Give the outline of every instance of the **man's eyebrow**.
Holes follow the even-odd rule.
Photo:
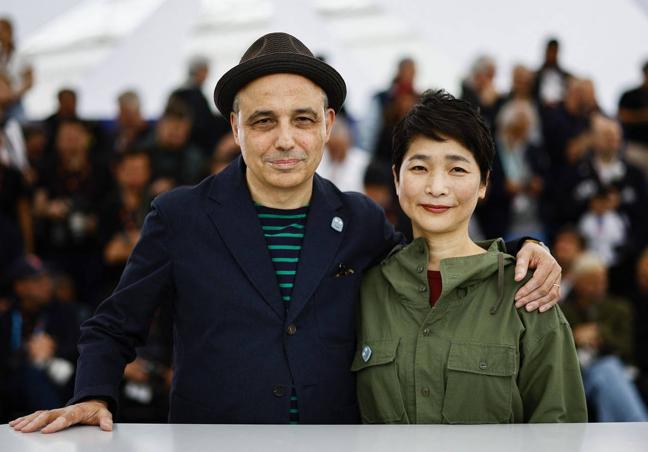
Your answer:
[[[274,117],[274,113],[270,110],[258,110],[254,112],[246,119],[246,122],[252,122],[257,119],[261,117]]]
[[[319,117],[318,112],[311,108],[307,107],[305,108],[301,108],[294,110],[294,113],[298,115],[301,114],[308,114],[313,116],[317,118]]]

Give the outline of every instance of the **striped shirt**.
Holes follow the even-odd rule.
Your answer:
[[[290,304],[303,241],[308,210],[308,206],[297,209],[286,210],[269,208],[257,204],[256,208],[267,246],[274,268],[281,296],[287,311]],[[289,416],[289,423],[296,425],[299,421],[298,396],[293,385],[290,397]]]

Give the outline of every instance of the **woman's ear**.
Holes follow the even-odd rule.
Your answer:
[[[480,183],[479,194],[479,199],[481,200],[485,199],[487,193],[488,187],[490,180],[490,171],[488,171],[484,182]]]
[[[392,173],[394,181],[395,191],[396,191],[396,195],[399,196],[399,185],[398,174],[396,173],[396,169],[394,165],[392,165]]]

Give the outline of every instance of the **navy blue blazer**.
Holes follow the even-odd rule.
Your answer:
[[[118,399],[118,387],[125,364],[135,358],[135,347],[144,344],[154,311],[165,298],[172,304],[174,331],[174,377],[171,391],[169,421],[176,423],[287,423],[291,386],[294,382],[299,399],[300,423],[358,423],[354,375],[349,371],[355,348],[357,304],[362,273],[386,255],[402,238],[385,219],[382,209],[362,194],[341,192],[330,182],[315,175],[303,246],[290,307],[286,313],[266,244],[245,179],[245,166],[241,158],[218,175],[209,177],[197,186],[176,189],[157,198],[144,224],[142,233],[113,294],[99,306],[95,315],[82,325],[75,393],[72,403],[92,397],[103,397],[115,404]],[[343,229],[339,232],[330,226],[334,216],[343,219]],[[354,272],[339,272],[340,264]]]

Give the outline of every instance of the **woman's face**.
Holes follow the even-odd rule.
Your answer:
[[[472,153],[452,138],[442,143],[425,137],[415,137],[404,157],[399,173],[399,178],[395,182],[400,205],[412,222],[414,237],[461,232],[467,232],[470,219],[478,201],[485,196],[486,184],[481,182],[481,175],[479,167]]]

